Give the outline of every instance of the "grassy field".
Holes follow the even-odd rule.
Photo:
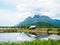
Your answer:
[[[6,33],[17,32],[28,32],[41,33],[55,33],[53,34],[57,33],[55,34],[59,33],[60,35],[60,28],[38,28],[30,30],[31,29],[24,28],[20,28],[14,27],[16,28],[4,28],[0,29],[0,33],[4,33],[8,32]]]
[[[37,39],[33,41],[28,42],[30,41],[20,42],[0,42],[0,45],[60,45],[60,40],[41,40]]]

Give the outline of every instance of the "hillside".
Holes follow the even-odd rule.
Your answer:
[[[35,25],[39,28],[49,28],[54,27],[54,26],[48,23],[42,22],[37,22],[31,25]]]
[[[26,18],[23,22],[17,24],[19,25],[16,26],[22,26],[26,25],[24,26],[28,25],[37,24],[35,25],[40,25],[40,27],[52,27],[50,26],[55,27],[60,27],[60,20],[52,19],[51,18],[47,16],[35,15],[34,17],[30,17]]]

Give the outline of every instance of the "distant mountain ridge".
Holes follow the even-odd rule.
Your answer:
[[[54,26],[60,26],[60,20],[56,20],[49,18],[51,17],[45,16],[35,15],[34,17],[30,17],[26,18],[23,22],[19,23],[18,26],[27,25],[36,24],[34,23],[40,22],[41,23],[42,22],[50,24]]]

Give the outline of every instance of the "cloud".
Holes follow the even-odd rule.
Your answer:
[[[15,5],[19,2],[16,0],[0,0],[0,3],[10,4]]]
[[[20,23],[19,19],[20,20],[18,17],[18,11],[16,10],[17,0],[0,0],[0,26],[12,26],[18,23],[19,21]]]
[[[19,21],[19,17],[18,19],[17,13],[7,10],[0,9],[0,26],[11,26],[17,24]]]
[[[60,10],[60,3],[57,2],[60,2],[59,0],[19,0],[19,2],[17,6],[16,6],[19,12],[19,14],[22,13],[20,14],[24,16],[25,14],[23,13],[26,13],[26,17],[27,16],[30,16],[28,15],[27,14],[27,12],[31,13],[31,16],[34,14],[46,15],[53,18],[53,17],[57,15],[57,11],[58,13]]]
[[[17,22],[20,22],[24,20],[29,16],[34,16],[36,14],[45,15],[50,17],[54,19],[60,19],[60,0],[0,0],[0,25],[14,25],[19,23]]]

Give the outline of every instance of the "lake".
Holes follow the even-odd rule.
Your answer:
[[[0,41],[8,42],[8,41],[12,42],[16,42],[25,41],[31,41],[35,39],[35,37],[39,37],[41,40],[48,40],[49,38],[54,39],[59,39],[60,41],[60,36],[59,36],[55,34],[50,35],[46,34],[38,34],[37,36],[30,34],[27,35],[27,34],[23,32],[21,33],[0,33]]]
[[[33,38],[28,36],[27,34],[23,33],[0,33],[0,41],[8,42],[8,41],[12,42],[23,41],[27,41],[28,40],[29,41],[34,39],[34,36]]]

